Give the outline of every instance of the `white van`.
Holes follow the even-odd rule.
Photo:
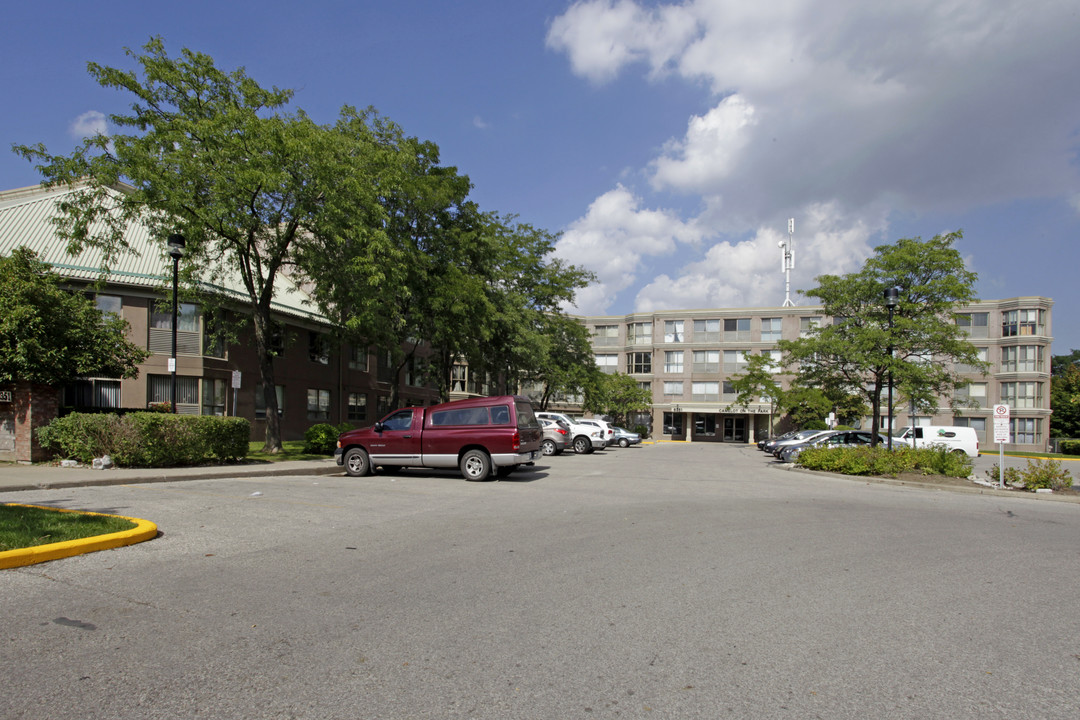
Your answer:
[[[916,448],[936,446],[943,446],[955,452],[962,452],[971,457],[977,457],[979,452],[978,436],[974,428],[963,426],[918,426],[906,428],[899,438],[900,441]]]

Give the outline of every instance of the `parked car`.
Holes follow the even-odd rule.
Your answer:
[[[542,430],[528,398],[517,396],[497,396],[466,399],[425,407],[412,407],[394,411],[370,427],[348,431],[339,435],[335,457],[337,464],[344,467],[347,474],[356,477],[368,475],[377,466],[392,468],[409,467],[444,468],[458,467],[467,481],[483,481],[493,474],[504,477],[521,465],[533,463],[541,454]]]
[[[569,429],[557,421],[549,419],[543,418],[540,421],[543,427],[544,433],[544,437],[541,442],[541,450],[545,456],[551,456],[561,454],[569,443],[570,433]]]
[[[787,439],[794,435],[797,431],[793,430],[774,437],[767,437],[759,439],[756,444],[758,449],[763,451],[770,452],[771,450],[766,446],[770,443],[774,443],[781,440]]]
[[[597,418],[577,418],[576,420],[579,424],[590,425],[594,426],[600,429],[607,446],[614,442],[614,431],[612,426],[604,420]]]
[[[805,442],[787,446],[782,449],[779,457],[784,462],[794,462],[805,449],[812,447],[824,447],[847,445],[870,445],[873,436],[871,432],[847,430],[848,431],[832,431],[812,438]],[[885,435],[879,433],[879,442],[884,443],[888,440]]]
[[[622,448],[625,448],[631,445],[640,444],[642,440],[640,434],[630,432],[622,428],[612,425],[614,442]]]
[[[571,445],[575,452],[581,454],[587,454],[592,452],[596,449],[602,449],[606,447],[607,443],[603,437],[600,429],[593,425],[583,425],[578,423],[565,414],[551,411],[540,411],[535,414],[540,419],[550,419],[561,421],[570,429]]]
[[[799,430],[766,443],[764,447],[765,451],[775,456],[778,456],[778,450],[789,445],[795,444],[809,440],[813,436],[830,431],[824,430],[811,430]]]

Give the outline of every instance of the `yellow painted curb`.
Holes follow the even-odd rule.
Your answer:
[[[24,566],[96,551],[115,548],[130,545],[148,540],[156,536],[158,532],[156,524],[146,520],[123,516],[15,503],[4,503],[8,505],[27,507],[63,512],[74,512],[82,514],[121,518],[135,523],[136,527],[119,532],[68,541],[59,542],[0,552],[0,570]]]

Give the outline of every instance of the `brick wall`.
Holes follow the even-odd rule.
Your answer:
[[[41,462],[50,458],[51,454],[42,448],[37,441],[36,430],[48,424],[58,416],[59,392],[55,387],[28,383],[16,383],[14,390],[15,458],[16,462]]]

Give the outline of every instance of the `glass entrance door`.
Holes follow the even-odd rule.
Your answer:
[[[723,442],[746,442],[747,438],[747,423],[745,417],[740,416],[738,417],[724,417],[723,438]]]

